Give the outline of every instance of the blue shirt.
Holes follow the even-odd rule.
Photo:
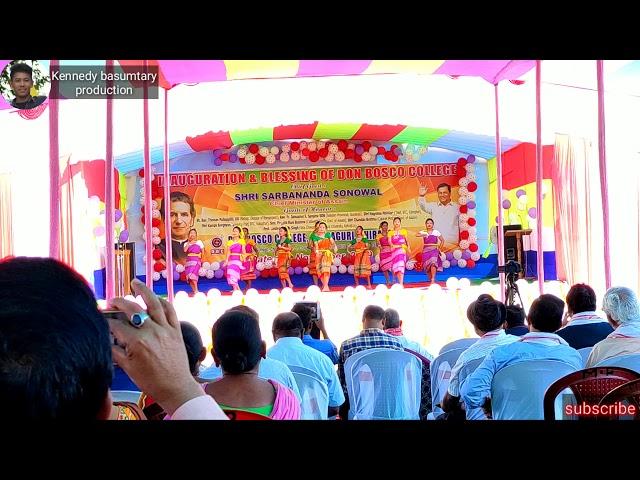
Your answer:
[[[276,343],[268,350],[267,354],[268,358],[279,360],[289,366],[296,366],[306,368],[315,372],[321,377],[328,388],[330,407],[337,407],[344,403],[345,399],[337,374],[332,363],[326,355],[304,344],[300,338],[296,337],[286,337],[278,339]]]
[[[301,401],[301,396],[294,377],[287,365],[278,360],[267,358],[262,358],[259,365],[258,377],[265,379],[271,379],[276,381],[293,390],[299,400]],[[202,369],[197,377],[204,380],[214,380],[222,376],[222,370],[214,364],[212,366]]]
[[[337,364],[339,360],[338,352],[336,347],[331,340],[327,339],[322,340],[311,337],[311,335],[306,334],[303,338],[302,342],[306,345],[312,348],[321,352],[330,358],[333,364]]]
[[[530,332],[517,341],[509,344],[497,347],[489,354],[485,358],[478,368],[470,375],[461,387],[461,397],[469,409],[483,406],[486,397],[491,397],[491,390],[493,378],[496,373],[509,365],[529,360],[556,360],[572,365],[578,370],[583,368],[581,355],[556,334],[543,332]]]

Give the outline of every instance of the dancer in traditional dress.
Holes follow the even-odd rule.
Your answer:
[[[316,220],[313,232],[308,236],[308,240],[307,245],[310,251],[309,258],[309,273],[312,277],[314,285],[318,286],[318,274],[316,260],[317,262],[317,253],[315,249],[315,242],[320,240],[320,238],[317,234],[318,226],[321,222]]]
[[[198,285],[199,273],[202,263],[202,253],[204,250],[204,245],[202,241],[198,240],[197,235],[197,229],[191,229],[188,234],[188,240],[183,247],[187,257],[185,265],[185,274],[188,282],[192,289],[194,294],[198,292]]]
[[[422,261],[423,267],[430,280],[430,284],[435,283],[436,271],[442,271],[443,269],[440,253],[444,247],[444,240],[440,232],[434,229],[434,221],[429,217],[425,222],[426,230],[421,230],[417,235],[418,237],[422,237],[424,243],[422,255]]]
[[[243,264],[242,260],[245,244],[243,237],[242,231],[239,226],[234,226],[232,233],[232,238],[225,244],[226,270],[226,276],[228,284],[232,287],[233,290],[240,290],[238,282],[243,271]]]
[[[319,240],[314,240],[314,244],[316,253],[316,266],[318,275],[322,282],[322,291],[326,292],[330,291],[328,286],[335,253],[337,253],[337,246],[332,235],[328,232],[326,223],[320,222],[317,229],[317,235],[314,237]]]
[[[392,261],[392,250],[388,235],[388,222],[384,221],[379,224],[379,233],[377,237],[377,243],[379,251],[379,269],[383,272],[387,286],[390,287],[393,282]]]
[[[279,230],[279,235],[276,239],[276,247],[275,252],[277,259],[278,274],[283,288],[287,287],[287,282],[289,287],[293,289],[293,285],[290,277],[288,271],[290,264],[291,254],[292,248],[287,227],[283,226]]]
[[[354,278],[355,286],[359,286],[359,278],[363,278],[366,279],[369,289],[372,289],[371,280],[371,251],[369,248],[369,241],[366,237],[362,226],[356,227],[355,236],[350,245],[347,247],[347,251],[352,251],[355,253],[354,266]]]
[[[393,221],[393,230],[388,232],[388,238],[392,248],[392,255],[391,259],[392,265],[392,270],[398,279],[398,283],[402,285],[406,266],[408,246],[407,231],[401,227],[401,220],[399,217],[395,217]]]
[[[243,261],[243,266],[244,270],[241,274],[240,279],[246,282],[246,291],[251,288],[252,281],[257,278],[256,271],[257,258],[259,254],[259,252],[255,241],[249,237],[249,230],[245,226],[243,229],[243,237],[245,241]]]

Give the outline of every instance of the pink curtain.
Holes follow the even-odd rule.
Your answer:
[[[567,281],[570,285],[583,282],[592,286],[601,297],[605,287],[603,250],[604,242],[602,223],[602,207],[599,180],[598,159],[591,141],[568,135],[556,134],[555,149],[552,171],[554,208],[556,213],[555,230],[556,262],[558,279]]]
[[[0,176],[0,259],[13,254],[12,214],[11,173],[2,173]]]

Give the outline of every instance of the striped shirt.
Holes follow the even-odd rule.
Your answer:
[[[462,352],[452,369],[448,391],[449,395],[459,397],[460,385],[467,379],[460,376],[460,372],[466,364],[474,360],[486,357],[495,347],[508,344],[519,340],[520,337],[506,334],[504,330],[502,328],[488,332],[481,337],[478,341]]]

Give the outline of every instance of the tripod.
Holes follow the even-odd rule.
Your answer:
[[[506,306],[513,306],[515,303],[515,297],[517,293],[517,295],[521,306],[524,308],[524,304],[520,294],[519,289],[516,283],[515,278],[517,278],[517,274],[506,274],[506,290],[505,294],[506,302]]]

